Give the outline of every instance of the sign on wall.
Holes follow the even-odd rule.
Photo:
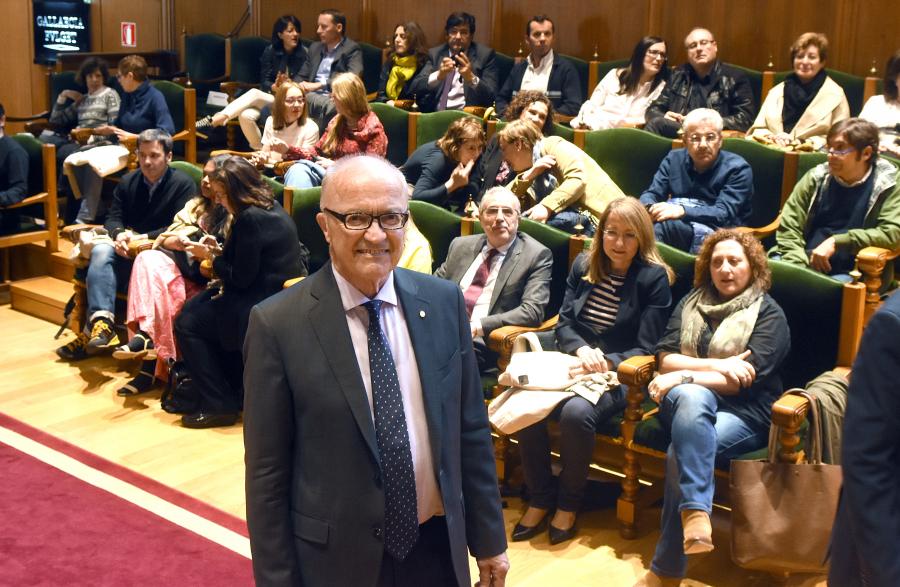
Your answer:
[[[137,47],[136,34],[136,23],[132,22],[121,22],[121,43],[122,47]]]
[[[58,53],[63,52],[90,51],[90,5],[82,1],[50,0],[33,0],[33,23],[35,63],[42,64],[54,64]]]

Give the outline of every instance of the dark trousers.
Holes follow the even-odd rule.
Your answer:
[[[645,125],[644,130],[656,134],[671,138],[676,138],[681,127],[681,124],[661,116],[648,121]]]
[[[227,348],[222,344],[219,333],[219,322],[221,318],[215,304],[211,298],[214,294],[215,290],[207,290],[186,302],[175,322],[175,336],[181,355],[192,378],[195,391],[198,395],[199,411],[212,414],[233,413],[240,411],[242,406],[241,398],[242,358],[239,348]]]
[[[625,407],[625,390],[622,385],[607,391],[595,406],[580,396],[575,396],[558,405],[549,417],[559,420],[560,434],[560,455],[562,467],[559,477],[559,489],[555,490],[551,466],[550,442],[546,419],[521,430],[517,435],[526,483],[531,493],[530,505],[542,509],[557,508],[575,513],[580,508],[594,446],[597,426]]]
[[[675,219],[654,223],[654,230],[657,242],[659,241],[683,251],[689,252],[692,246],[694,237],[694,232],[690,222],[680,219]]]
[[[419,526],[419,534],[418,541],[403,561],[398,561],[386,552],[384,554],[377,584],[378,587],[457,587],[459,583],[456,578],[451,555],[449,537],[445,517],[435,516]]]

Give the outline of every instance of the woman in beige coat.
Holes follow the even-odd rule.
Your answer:
[[[816,150],[824,146],[826,133],[836,123],[850,117],[849,106],[842,88],[827,75],[824,68],[828,49],[828,41],[825,35],[820,33],[803,33],[791,47],[791,55],[794,71],[781,83],[777,85],[769,92],[755,121],[747,133],[747,137],[766,143],[772,143],[780,147],[787,147],[808,141]]]

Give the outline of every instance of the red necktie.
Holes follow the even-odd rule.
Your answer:
[[[499,251],[492,248],[488,250],[484,260],[477,270],[471,283],[464,293],[464,297],[468,316],[471,318],[472,312],[474,307],[484,288],[490,273],[492,260]]]

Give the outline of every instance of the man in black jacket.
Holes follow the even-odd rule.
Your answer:
[[[198,189],[195,183],[187,174],[169,167],[172,156],[173,140],[167,132],[157,129],[142,131],[137,140],[139,164],[140,168],[124,176],[114,191],[113,202],[104,226],[112,242],[94,242],[86,277],[88,328],[74,341],[56,350],[57,354],[68,361],[114,349],[120,342],[114,330],[115,300],[118,283],[128,283],[133,261],[128,257],[129,243],[134,240],[154,239],[170,225],[175,215]]]
[[[27,195],[27,180],[29,166],[27,152],[14,140],[5,134],[5,125],[6,119],[4,106],[0,103],[0,234],[16,230],[18,221],[18,214],[14,211],[6,211],[2,208],[21,202]]]
[[[429,50],[429,62],[413,81],[414,92],[417,96],[420,109],[427,111],[462,109],[467,106],[489,107],[493,105],[498,85],[498,72],[494,50],[489,47],[472,42],[475,32],[475,16],[465,12],[453,12],[447,19],[445,26],[447,42]]]
[[[756,113],[752,91],[747,77],[737,69],[719,62],[717,58],[717,44],[711,32],[702,28],[694,28],[685,39],[688,62],[675,69],[659,97],[647,108],[645,116],[646,122],[645,130],[675,139],[686,114],[698,108],[707,108],[715,110],[722,116],[725,130],[747,131],[753,121]]]
[[[572,63],[554,52],[555,24],[547,15],[538,15],[531,18],[526,25],[526,39],[530,52],[526,59],[514,65],[496,98],[496,112],[502,114],[515,94],[522,90],[537,90],[545,93],[552,102],[555,110],[564,115],[573,116],[577,114],[584,99],[582,85],[578,74]]]

